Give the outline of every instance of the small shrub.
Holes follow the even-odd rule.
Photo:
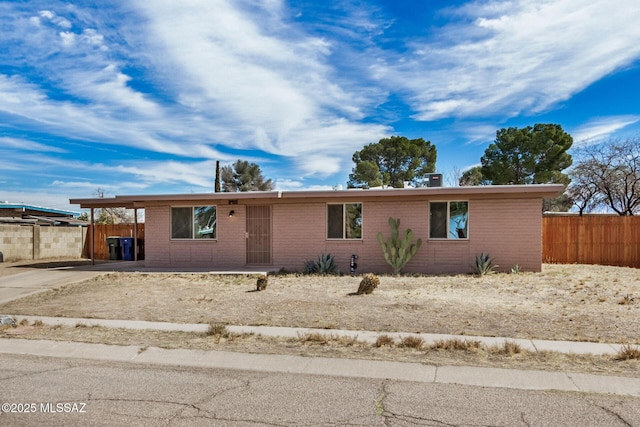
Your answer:
[[[519,274],[521,273],[521,269],[519,265],[517,263],[511,270],[511,274]]]
[[[376,341],[375,346],[379,348],[384,346],[393,347],[395,343],[395,341],[391,336],[387,335],[379,335]]]
[[[330,337],[335,340],[338,344],[342,346],[349,347],[356,345],[358,341],[358,337],[357,336],[353,336],[339,335],[341,336],[333,337],[334,336]]]
[[[628,305],[632,304],[635,300],[635,298],[630,295],[632,294],[627,294],[617,303],[620,305]]]
[[[298,340],[304,344],[314,344],[325,345],[329,343],[330,337],[323,334],[317,333],[308,333],[302,334],[298,333]]]
[[[339,271],[335,263],[334,257],[330,254],[323,254],[318,257],[317,261],[310,260],[305,262],[305,272],[308,274],[339,274]]]
[[[616,354],[614,357],[614,360],[630,360],[634,359],[635,360],[640,359],[640,347],[629,344],[625,344]]]
[[[33,322],[33,326],[37,327],[41,327],[45,324],[40,320],[38,319]]]
[[[422,349],[424,345],[424,341],[421,337],[413,336],[407,336],[403,337],[398,345],[398,347],[405,348],[412,348],[418,350]]]
[[[494,264],[492,259],[489,254],[482,253],[476,257],[474,267],[474,273],[480,276],[495,273],[495,269],[499,266]]]
[[[224,324],[214,323],[209,323],[208,329],[207,330],[205,334],[207,336],[211,336],[227,338],[229,336],[229,332]]]
[[[476,340],[469,340],[457,338],[454,338],[446,340],[439,340],[435,342],[432,346],[433,349],[446,350],[469,351],[474,351],[479,349],[482,345],[480,341]]]
[[[522,352],[522,347],[515,342],[511,341],[505,341],[500,345],[496,345],[489,348],[490,353],[501,355],[512,356],[510,355],[518,354]]]
[[[261,291],[265,289],[266,289],[268,282],[268,277],[266,276],[261,276],[257,278],[257,284],[256,282],[257,290],[257,291]]]
[[[371,294],[375,288],[379,286],[380,281],[378,277],[374,273],[369,273],[365,275],[360,283],[357,293],[358,295],[365,294]]]
[[[312,274],[317,273],[317,269],[316,262],[312,260],[308,260],[305,264],[305,273],[308,274]]]

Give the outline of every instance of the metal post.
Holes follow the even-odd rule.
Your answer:
[[[90,223],[91,231],[91,248],[90,252],[91,260],[92,265],[95,265],[95,238],[94,217],[94,209],[92,206],[91,211],[91,219]]]
[[[137,244],[138,238],[138,223],[137,212],[137,208],[134,208],[134,236],[133,245],[134,257],[134,261],[138,262],[138,248]]]

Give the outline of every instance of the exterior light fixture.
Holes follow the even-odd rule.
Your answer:
[[[235,213],[234,209],[233,211],[232,209],[229,213],[229,217],[233,217]]]

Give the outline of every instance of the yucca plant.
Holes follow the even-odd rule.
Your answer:
[[[495,269],[499,266],[494,264],[492,259],[489,254],[481,253],[480,255],[476,256],[474,268],[474,273],[480,276],[495,273]]]

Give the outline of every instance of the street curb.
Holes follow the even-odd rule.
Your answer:
[[[122,346],[68,342],[0,338],[0,353],[5,354],[68,358],[162,365],[269,372],[279,372],[292,374],[321,375],[360,378],[373,378],[439,384],[454,384],[527,390],[554,390],[576,392],[601,393],[640,397],[640,378],[634,378],[572,373],[475,367],[436,366],[411,363],[310,357],[287,355],[274,355],[239,353],[210,350],[162,349],[155,347]]]

